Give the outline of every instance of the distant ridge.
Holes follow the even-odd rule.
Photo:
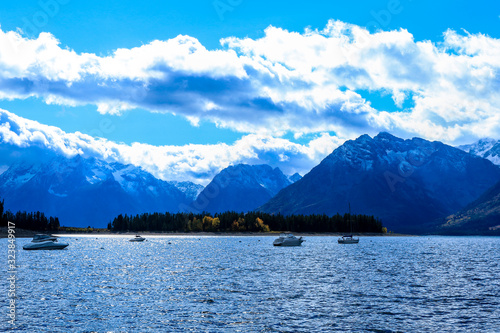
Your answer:
[[[500,182],[499,182],[485,192],[480,198],[469,205],[461,211],[446,218],[443,225],[438,231],[445,233],[458,234],[500,235]]]
[[[137,214],[147,212],[178,212],[181,206],[189,203],[192,199],[192,191],[200,186],[191,183],[173,184],[159,179],[137,167],[118,163],[109,163],[93,158],[85,159],[79,156],[68,158],[61,156],[47,157],[39,162],[31,160],[24,160],[13,164],[4,172],[0,176],[0,198],[5,198],[5,208],[14,212],[19,211],[40,211],[59,218],[61,225],[84,227],[89,226],[103,228],[118,214]],[[187,190],[188,194],[183,193],[177,186],[184,186]]]
[[[458,146],[458,148],[465,151],[470,153],[487,159],[491,161],[496,165],[500,165],[500,141],[493,139],[489,138],[485,138],[478,141],[472,144]]]
[[[292,184],[293,183],[294,183],[303,178],[302,177],[300,174],[296,173],[292,175],[288,178]]]
[[[196,200],[191,206],[192,210],[200,212],[203,211],[214,213],[227,211],[248,212],[254,210],[269,200],[282,189],[291,184],[291,182],[282,172],[279,168],[273,168],[268,165],[255,165],[240,164],[223,169],[219,174],[218,173],[200,194]]]

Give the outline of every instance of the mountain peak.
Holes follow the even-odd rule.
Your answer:
[[[302,179],[302,176],[298,173],[296,173],[292,175],[289,178],[289,180],[293,183],[297,182],[298,180]]]
[[[265,164],[258,165],[238,164],[224,169],[218,174],[213,179],[199,195],[193,204],[193,208],[200,211],[206,211],[215,213],[230,210],[245,212],[253,210],[263,204],[282,189],[292,183],[282,172],[278,167],[274,168]]]
[[[241,163],[234,165],[227,168],[225,169],[236,169],[255,170],[259,170],[272,171],[273,169],[270,165],[264,164],[259,164],[253,165]],[[274,169],[278,169],[279,171],[279,167]]]
[[[400,138],[399,138],[387,132],[380,132],[376,137],[375,135],[374,140],[383,141],[391,141],[402,142],[405,140]]]
[[[498,140],[491,138],[483,138],[479,140],[478,143],[484,144],[488,144],[488,143],[493,145],[497,143],[498,141]]]
[[[363,142],[368,141],[372,141],[372,139],[368,134],[364,134],[360,136],[354,141],[359,141]]]

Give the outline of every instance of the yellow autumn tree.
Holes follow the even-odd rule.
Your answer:
[[[239,231],[244,231],[246,230],[245,223],[245,219],[241,217],[238,218]]]
[[[219,231],[220,225],[220,219],[217,217],[212,220],[212,225],[213,231]]]
[[[205,231],[212,231],[213,229],[213,218],[209,216],[204,216],[202,222],[204,232]]]
[[[270,232],[270,230],[269,226],[265,224],[263,220],[258,217],[256,219],[255,226],[258,231],[265,232]]]
[[[246,230],[245,226],[245,222],[244,218],[240,217],[239,216],[238,220],[233,221],[232,225],[231,226],[231,230],[234,231],[244,231]]]
[[[235,220],[235,222],[234,220],[231,226],[231,230],[234,231],[239,231],[239,225],[238,221]]]

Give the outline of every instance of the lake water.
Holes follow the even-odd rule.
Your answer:
[[[334,332],[338,331],[375,332],[500,332],[500,238],[488,237],[362,237],[358,245],[338,245],[336,237],[308,237],[301,247],[280,248],[272,246],[273,237],[184,237],[150,237],[143,243],[127,242],[128,237],[74,237],[60,239],[71,244],[65,251],[23,251],[21,246],[31,239],[17,239],[17,331],[28,332],[254,332]],[[3,311],[0,329],[7,328],[7,279],[2,278],[0,299]],[[0,239],[1,249],[7,249],[7,239]],[[6,272],[4,259],[2,274]]]

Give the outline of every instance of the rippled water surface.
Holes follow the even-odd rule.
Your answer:
[[[17,239],[17,280],[17,327],[19,331],[34,332],[91,332],[174,332],[178,331],[213,332],[323,332],[331,331],[382,332],[500,332],[500,238],[474,237],[362,237],[358,245],[338,245],[336,237],[308,237],[302,247],[281,248],[272,246],[273,237],[174,237],[149,237],[144,243],[133,243],[122,237],[75,237],[60,239],[71,244],[65,251],[24,251],[20,248],[31,239]],[[1,306],[7,313],[6,282],[2,278]],[[2,248],[6,250],[7,240],[1,239]],[[0,330],[6,324],[4,314]]]

